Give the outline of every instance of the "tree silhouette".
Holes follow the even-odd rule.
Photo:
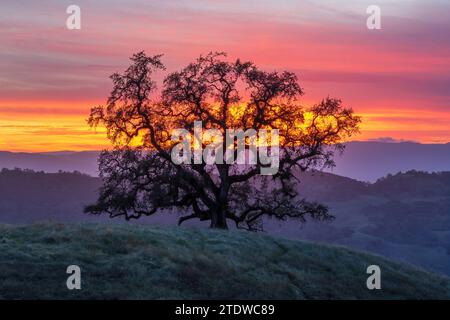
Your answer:
[[[116,73],[111,76],[113,88],[106,105],[92,108],[88,123],[92,126],[104,125],[114,148],[110,151],[102,151],[99,160],[99,170],[104,182],[97,203],[86,207],[85,211],[93,214],[108,213],[110,217],[123,216],[128,220],[176,208],[181,214],[179,224],[188,219],[209,220],[211,228],[227,229],[227,220],[234,222],[238,228],[261,230],[264,215],[283,220],[290,218],[304,222],[307,217],[318,220],[326,220],[334,218],[323,205],[306,201],[298,193],[298,173],[302,171],[334,166],[333,157],[335,152],[342,152],[344,139],[357,132],[360,119],[351,109],[343,107],[340,100],[327,98],[310,108],[300,106],[299,99],[303,94],[296,75],[291,72],[265,72],[251,62],[228,61],[224,53],[212,53],[200,57],[180,71],[169,74],[164,80],[162,90],[158,90],[152,77],[155,71],[165,69],[160,55],[151,57],[140,51],[131,57],[132,64],[122,74]],[[194,121],[201,121],[204,130],[213,129],[225,136],[227,129],[258,130],[279,130],[279,156],[278,169],[271,175],[260,175],[271,165],[260,161],[250,164],[192,162],[177,164],[171,159],[172,152],[180,141],[172,141],[173,129],[183,129],[194,135]],[[225,141],[219,141],[219,149],[215,150],[214,156],[226,156],[227,148]],[[254,142],[249,136],[244,138],[245,151],[253,150]],[[202,140],[201,149],[217,142]],[[237,156],[237,140],[233,140],[233,156]],[[192,160],[193,154],[184,154]],[[268,146],[269,154],[275,152]]]

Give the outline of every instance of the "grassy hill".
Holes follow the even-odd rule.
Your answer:
[[[407,299],[450,298],[450,280],[406,265],[394,263],[380,257],[342,248],[274,238],[266,235],[185,228],[161,228],[131,225],[81,224],[42,224],[25,226],[0,226],[0,298],[9,299],[32,298],[44,298],[169,299],[223,298],[228,299],[337,299],[341,298],[360,299]],[[369,291],[366,287],[366,267],[372,264],[380,265],[382,272],[382,290]],[[82,290],[66,290],[66,267],[73,264],[80,265],[82,272]]]

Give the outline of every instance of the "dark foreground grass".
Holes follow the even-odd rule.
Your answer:
[[[0,226],[0,299],[79,299],[219,299],[414,299],[449,298],[449,279],[418,270],[410,266],[394,263],[380,257],[340,248],[274,238],[264,235],[196,229],[147,227],[131,225],[77,225],[44,224],[20,227]],[[382,272],[382,290],[367,290],[366,285],[366,267],[372,264],[380,265]],[[82,289],[69,291],[66,286],[66,267],[73,264],[80,265],[82,272]]]

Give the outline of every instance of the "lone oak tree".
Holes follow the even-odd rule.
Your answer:
[[[100,153],[99,168],[103,183],[97,203],[86,207],[84,211],[95,214],[106,213],[111,217],[124,216],[127,220],[175,209],[181,213],[179,224],[186,220],[195,218],[210,222],[211,228],[227,229],[227,221],[233,221],[237,227],[255,231],[262,229],[262,217],[267,216],[283,220],[294,219],[304,222],[307,217],[318,220],[333,219],[325,206],[302,199],[298,193],[299,172],[307,170],[334,166],[333,157],[335,152],[342,152],[344,148],[343,141],[358,131],[359,117],[354,115],[352,109],[343,107],[340,100],[327,98],[310,108],[304,108],[298,102],[303,93],[296,75],[291,72],[265,72],[251,62],[227,61],[225,53],[212,53],[200,57],[180,71],[169,74],[164,80],[162,90],[158,91],[155,82],[152,77],[155,71],[165,69],[160,56],[147,56],[143,51],[131,56],[132,63],[122,74],[116,73],[111,76],[113,88],[106,105],[92,108],[88,123],[92,126],[104,125],[114,148]],[[224,134],[227,129],[279,130],[279,170],[273,175],[260,175],[261,163],[242,165],[224,163],[176,164],[172,161],[171,152],[178,141],[171,141],[172,130],[179,127],[193,133],[194,121],[201,121],[204,129],[214,129]],[[249,148],[250,140],[245,138],[245,148]],[[227,149],[224,141],[222,151]]]

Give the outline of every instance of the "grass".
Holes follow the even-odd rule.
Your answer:
[[[5,299],[264,299],[450,299],[450,279],[419,270],[411,266],[391,262],[381,257],[342,248],[274,238],[264,235],[177,227],[169,228],[129,225],[40,224],[25,226],[0,226],[0,298]],[[73,264],[80,265],[82,274],[82,290],[68,290],[66,286],[66,267]],[[380,265],[382,271],[381,290],[367,290],[366,285],[366,267],[372,264]]]

